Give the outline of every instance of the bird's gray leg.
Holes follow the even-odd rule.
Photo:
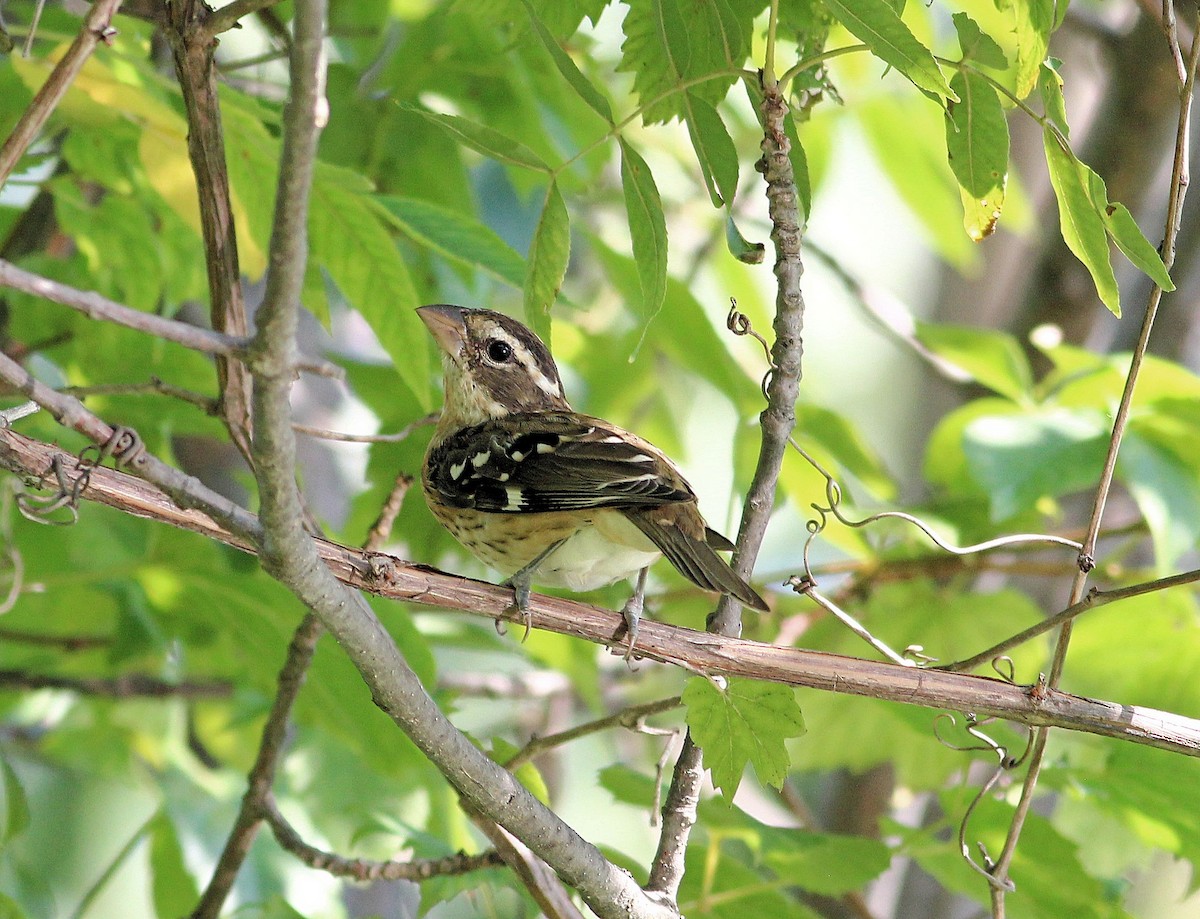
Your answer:
[[[621,612],[625,622],[625,628],[628,638],[628,647],[624,657],[626,663],[630,661],[635,648],[639,627],[640,620],[644,607],[644,597],[648,571],[648,567],[644,567],[639,571],[635,584],[634,593],[624,605]]]
[[[510,587],[514,590],[514,602],[510,608],[516,610],[522,617],[525,627],[525,631],[522,642],[528,639],[532,625],[532,616],[529,609],[532,577],[539,565],[567,540],[563,539],[552,544],[544,550],[531,561],[501,583],[501,586]]]

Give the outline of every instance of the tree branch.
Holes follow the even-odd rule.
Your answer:
[[[120,5],[120,0],[97,0],[88,12],[81,30],[42,86],[38,90],[33,99],[0,149],[0,188],[5,185],[12,172],[98,44],[107,37],[112,19]]]
[[[144,697],[157,698],[224,698],[232,695],[232,686],[228,682],[189,680],[174,682],[143,674],[129,674],[111,678],[58,676],[4,668],[0,673],[0,690],[19,690],[62,689],[86,695],[123,699]]]
[[[1044,725],[1082,731],[1200,756],[1200,720],[1141,707],[1084,698],[1038,686],[1022,686],[993,678],[905,666],[724,637],[646,619],[644,636],[639,634],[639,654],[692,671],[779,682],[791,685],[1008,719],[1032,726]],[[311,538],[314,565],[346,585],[391,599],[517,623],[509,589],[447,574],[382,553],[344,547],[325,540]],[[180,509],[167,495],[122,471],[94,467],[79,497],[208,536],[250,553],[254,548],[198,512]],[[620,613],[565,599],[534,595],[529,609],[535,627],[611,646],[623,622]],[[30,480],[47,476],[54,456],[70,465],[77,460],[55,447],[0,428],[0,466]],[[401,660],[391,639],[372,616],[367,622],[347,612],[345,631],[380,637],[373,639],[390,647],[354,647],[337,635],[357,663],[362,658],[380,669]],[[388,706],[399,690],[384,690],[378,669],[367,676],[378,701],[396,720],[404,720]],[[422,689],[419,709],[432,704]]]
[[[137,310],[108,299],[95,292],[83,291],[24,270],[0,258],[0,285],[49,300],[82,313],[90,318],[110,322],[166,340],[200,352],[242,358],[249,353],[250,340],[207,329]],[[344,371],[336,365],[319,359],[304,359],[297,368],[319,375],[339,379],[344,378]]]
[[[232,2],[209,13],[203,22],[202,29],[207,36],[214,37],[219,34],[234,28],[239,28],[239,21],[244,18],[279,2],[279,0],[232,0]]]

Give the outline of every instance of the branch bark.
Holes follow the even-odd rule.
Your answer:
[[[639,633],[639,654],[693,671],[786,683],[790,685],[1009,719],[1031,726],[1043,725],[1098,734],[1200,757],[1200,720],[1147,708],[1085,698],[1055,690],[1014,684],[994,678],[911,667],[736,639],[646,620],[644,637]],[[509,589],[444,573],[382,553],[345,547],[325,540],[311,539],[314,566],[350,587],[421,606],[450,609],[482,617],[517,622]],[[202,534],[251,553],[253,546],[196,511],[181,509],[162,491],[122,471],[95,467],[79,497]],[[624,621],[619,613],[570,600],[534,595],[530,607],[535,627],[610,646]],[[52,446],[0,428],[0,466],[28,480],[45,479],[56,456],[72,470],[75,458]],[[395,646],[371,613],[371,622],[355,623],[354,630],[385,635],[377,640]],[[365,651],[354,654],[369,659],[376,667],[391,666],[392,650],[375,659]],[[368,679],[373,688],[381,680],[377,673]]]

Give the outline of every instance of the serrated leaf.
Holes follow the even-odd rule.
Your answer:
[[[886,870],[891,860],[891,850],[880,840],[856,836],[806,832],[789,834],[792,838],[787,846],[778,845],[768,848],[765,861],[781,877],[786,878],[788,882],[813,893],[834,896],[859,889]]]
[[[365,318],[407,385],[425,409],[431,408],[427,333],[414,310],[420,305],[407,268],[387,226],[387,214],[371,197],[347,189],[342,170],[319,163],[312,191],[312,204],[309,217],[309,232],[313,261],[322,267],[349,303]]]
[[[720,101],[737,78],[734,71],[742,66],[750,52],[750,15],[723,0],[643,0],[631,4],[623,23],[625,38],[618,70],[634,74],[634,89],[641,102],[645,123],[664,121],[684,114],[683,88],[692,81],[703,80],[689,89],[714,105]],[[719,72],[728,74],[710,79],[702,78]]]
[[[928,323],[917,321],[915,337],[933,352],[968,373],[978,383],[1017,402],[1029,399],[1033,386],[1032,371],[1023,351],[1014,336],[988,329]]]
[[[1089,271],[1101,300],[1117,318],[1121,315],[1119,290],[1110,260],[1108,238],[1105,224],[1092,202],[1081,169],[1081,165],[1072,152],[1064,148],[1054,131],[1047,127],[1043,131],[1044,145],[1051,182],[1058,203],[1061,233],[1068,247]]]
[[[758,681],[730,679],[724,690],[719,689],[708,679],[699,677],[689,680],[682,697],[687,709],[687,722],[694,738],[704,751],[704,762],[710,770],[714,784],[730,801],[736,791],[746,764],[751,762],[760,781],[778,787],[787,775],[789,760],[784,740],[805,733],[804,721],[792,688]]]
[[[495,160],[545,173],[550,173],[549,167],[537,154],[525,145],[491,128],[458,116],[432,112],[413,106],[405,106],[406,110],[414,111],[442,128],[459,142]]]
[[[530,0],[522,0],[538,38],[549,53],[558,70],[584,102],[611,125],[613,121],[611,106],[607,98],[599,92],[587,77],[583,74],[540,19]]]
[[[417,242],[434,250],[444,257],[477,267],[518,288],[522,286],[526,272],[525,259],[488,227],[458,212],[421,199],[392,196],[379,196],[375,199],[392,216],[397,227]]]
[[[963,53],[963,60],[970,60],[984,66],[996,69],[1004,69],[1008,67],[1008,61],[1000,45],[989,35],[983,32],[977,23],[964,12],[955,12],[952,16],[953,23],[957,32],[960,46]]]
[[[568,212],[556,181],[552,180],[547,188],[542,210],[529,251],[524,286],[524,310],[526,322],[545,341],[549,342],[550,323],[549,312],[561,288],[569,260],[570,248],[570,233]]]
[[[649,319],[656,315],[662,304],[666,289],[667,261],[667,233],[661,199],[648,166],[637,152],[621,138],[621,177],[634,259],[637,266],[642,295],[641,302],[643,318]]]
[[[1069,138],[1069,127],[1065,110],[1065,101],[1063,91],[1063,81],[1058,69],[1062,62],[1054,58],[1048,58],[1039,67],[1037,73],[1037,84],[1046,115],[1062,133],[1064,138]]]
[[[947,83],[931,51],[916,38],[893,7],[883,0],[826,0],[826,4],[835,16],[852,34],[869,47],[872,53],[907,77],[914,85],[935,95],[941,100],[957,100],[957,96]]]
[[[685,117],[690,139],[700,165],[705,184],[714,207],[729,206],[736,194],[738,179],[738,160],[736,148],[721,117],[713,106],[695,93],[689,91],[684,94],[685,106]]]
[[[950,83],[961,101],[947,104],[945,117],[947,153],[950,165],[959,183],[964,210],[964,226],[971,240],[979,242],[993,233],[1003,207],[1009,162],[1009,134],[1007,122],[998,94],[985,77],[970,71],[958,71]]]
[[[733,256],[743,263],[755,265],[763,263],[765,255],[765,245],[761,243],[748,241],[742,234],[733,217],[731,210],[726,209],[726,238],[727,248]]]

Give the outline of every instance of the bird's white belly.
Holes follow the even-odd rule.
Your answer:
[[[572,536],[540,564],[532,579],[534,583],[552,587],[563,587],[575,591],[592,590],[632,576],[661,557],[661,553],[647,537],[622,515],[614,514],[583,528]]]

